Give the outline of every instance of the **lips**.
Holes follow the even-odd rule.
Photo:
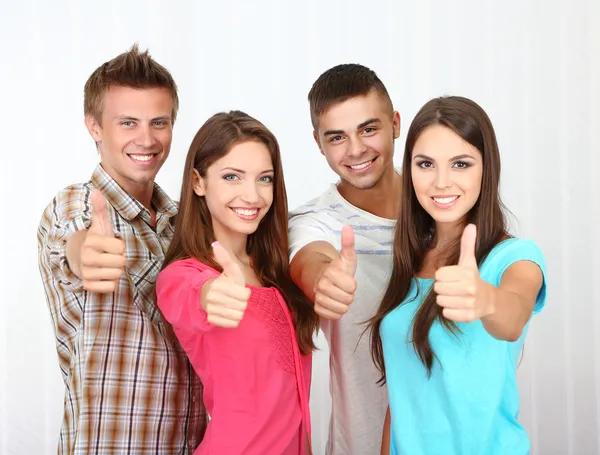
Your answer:
[[[158,156],[158,152],[154,154],[128,154],[128,157],[137,164],[144,166],[146,166],[152,164],[156,161],[156,157]]]
[[[231,207],[231,210],[241,219],[247,221],[251,221],[255,220],[258,216],[259,210],[261,209],[257,208],[247,208]]]
[[[376,159],[375,157],[374,159],[355,164],[350,165],[346,165],[346,167],[350,169],[352,172],[356,173],[360,173],[365,171],[369,169],[372,165]]]
[[[432,199],[434,203],[435,206],[439,208],[449,208],[455,205],[459,197],[460,196],[454,195],[450,196],[433,196]]]
[[[433,197],[434,201],[438,203],[444,204],[448,204],[454,201],[459,197],[457,196],[449,196],[447,197]]]

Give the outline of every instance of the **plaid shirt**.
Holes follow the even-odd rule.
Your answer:
[[[129,195],[98,165],[89,182],[70,186],[59,192],[46,209],[38,229],[39,264],[55,335],[60,368],[65,386],[64,413],[58,448],[58,454],[191,454],[201,441],[206,427],[206,414],[202,401],[202,385],[179,344],[166,328],[154,302],[154,284],[173,233],[171,220],[177,211],[177,205],[156,184],[152,202],[157,212],[155,230],[150,226],[150,212]],[[126,243],[127,265],[116,292],[108,294],[89,293],[82,288],[82,283],[69,269],[66,259],[66,241],[75,231],[88,228],[91,222],[91,191],[96,187],[104,194],[115,234]]]

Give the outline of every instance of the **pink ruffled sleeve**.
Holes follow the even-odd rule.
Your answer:
[[[194,259],[186,259],[172,263],[159,273],[156,284],[157,304],[163,315],[176,331],[182,330],[188,332],[192,331],[207,332],[215,327],[207,321],[207,314],[201,307],[200,299],[202,287],[207,280],[217,278],[220,273]]]

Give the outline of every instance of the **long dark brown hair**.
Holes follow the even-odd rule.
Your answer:
[[[369,322],[372,355],[374,362],[381,373],[380,383],[385,383],[386,378],[380,329],[383,318],[405,301],[416,275],[423,267],[426,254],[434,245],[435,233],[435,222],[419,203],[413,188],[411,168],[413,147],[424,130],[433,125],[442,125],[452,130],[464,140],[478,149],[482,156],[483,170],[481,189],[477,202],[467,215],[463,223],[474,223],[477,228],[476,258],[479,265],[496,244],[507,236],[505,209],[499,197],[500,165],[499,150],[493,126],[487,114],[477,103],[464,97],[450,96],[432,99],[420,109],[408,130],[402,168],[402,204],[394,235],[393,268],[389,283],[377,313]],[[436,319],[449,331],[458,336],[460,331],[456,324],[443,316],[441,307],[436,304],[436,295],[432,289],[427,295],[413,318],[411,341],[415,351],[430,376],[434,359],[438,360],[429,342],[429,332]],[[457,264],[460,253],[460,235],[440,255],[444,262],[438,266]],[[421,291],[417,286],[417,295]]]
[[[262,142],[269,150],[274,170],[273,203],[255,232],[248,236],[247,251],[255,273],[263,286],[274,286],[280,290],[292,315],[301,352],[307,354],[316,348],[312,338],[318,326],[318,319],[310,302],[291,279],[288,254],[288,206],[279,146],[275,137],[262,123],[241,111],[214,114],[199,130],[192,141],[187,155],[181,190],[179,210],[174,229],[174,236],[164,260],[163,269],[176,260],[194,258],[218,270],[223,271],[213,257],[211,244],[216,240],[213,230],[211,215],[204,197],[197,196],[193,189],[194,168],[203,178],[212,163],[225,156],[235,144],[253,140]]]

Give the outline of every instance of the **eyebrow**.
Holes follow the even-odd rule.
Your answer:
[[[115,117],[116,120],[130,120],[139,122],[141,119],[138,118],[133,116],[125,115],[120,115]],[[150,121],[165,120],[171,121],[171,116],[169,115],[165,115],[157,117],[151,119]]]
[[[462,154],[453,157],[448,161],[454,161],[462,159],[471,159],[475,160],[475,157],[472,156],[467,154]],[[413,159],[415,159],[420,158],[432,161],[436,161],[434,159],[426,155],[422,154],[418,154],[413,157]]]
[[[356,128],[357,130],[361,129],[370,124],[375,123],[381,123],[381,120],[378,118],[371,118],[359,124]],[[343,134],[345,130],[328,130],[324,132],[324,136],[336,135]]]
[[[222,171],[228,170],[233,171],[242,174],[246,174],[246,171],[237,168],[231,167],[225,167],[220,170]],[[260,175],[268,173],[274,173],[274,170],[272,169],[268,169],[263,171],[258,175]]]

